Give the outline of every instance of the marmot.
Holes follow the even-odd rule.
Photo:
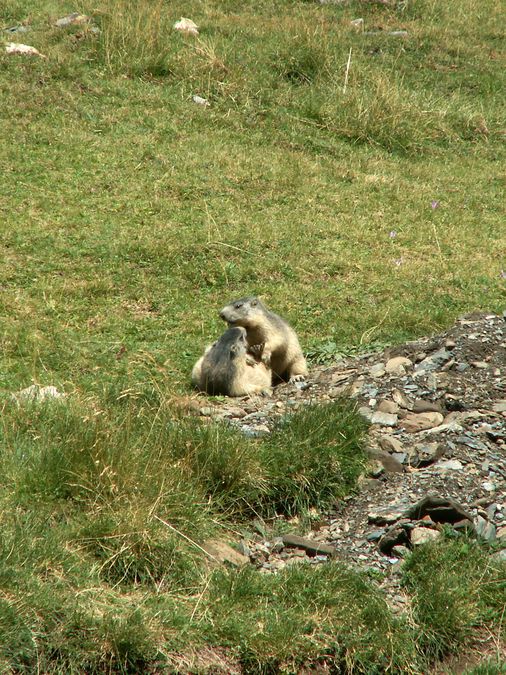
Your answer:
[[[263,345],[262,361],[271,368],[273,375],[277,379],[293,382],[304,380],[308,372],[306,361],[303,355],[296,333],[285,320],[265,307],[257,297],[245,297],[231,303],[221,310],[220,317],[231,326],[243,326],[247,332],[247,341],[250,349],[256,345]]]
[[[270,369],[261,359],[262,348],[259,344],[252,349],[248,347],[246,330],[241,327],[232,327],[227,330],[216,342],[206,348],[204,354],[197,362],[192,371],[192,384],[200,390],[213,395],[242,396],[268,391],[271,385],[272,375]]]

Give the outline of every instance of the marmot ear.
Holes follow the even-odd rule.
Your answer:
[[[255,299],[251,301],[250,304],[253,307],[257,306],[258,302],[258,301],[259,300]]]
[[[230,354],[231,356],[235,356],[237,354],[238,350],[238,349],[237,345],[232,345],[230,348]]]

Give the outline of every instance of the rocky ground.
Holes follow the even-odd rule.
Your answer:
[[[284,385],[276,387],[271,398],[228,399],[210,404],[209,399],[199,398],[196,402],[197,413],[206,417],[227,420],[248,435],[268,434],[277,418],[305,405],[349,395],[356,400],[358,409],[369,421],[368,446],[371,457],[370,475],[363,479],[359,493],[341,504],[311,531],[274,539],[262,537],[239,544],[245,558],[268,574],[303,560],[318,564],[325,562],[331,555],[360,568],[385,572],[383,585],[393,607],[402,612],[407,601],[398,584],[399,561],[413,547],[440,536],[443,524],[498,544],[496,555],[506,559],[506,312],[504,316],[472,315],[461,318],[448,332],[373,354],[343,360],[333,366],[312,368],[307,381],[302,386]]]

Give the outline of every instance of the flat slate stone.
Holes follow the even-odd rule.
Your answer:
[[[472,515],[460,504],[451,498],[445,498],[436,496],[428,495],[410,507],[405,512],[405,516],[414,520],[420,520],[427,515],[436,523],[448,523],[452,524],[464,520],[472,521]]]
[[[332,546],[319,542],[301,537],[297,535],[287,534],[282,537],[283,544],[287,547],[294,548],[298,548],[306,551],[310,555],[327,555],[333,557],[337,554],[336,549]]]

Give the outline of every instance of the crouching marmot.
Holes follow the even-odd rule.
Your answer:
[[[224,307],[219,316],[231,326],[240,326],[245,328],[247,333],[247,341],[250,348],[263,343],[262,361],[270,367],[275,378],[292,382],[304,380],[308,372],[306,361],[303,355],[296,333],[285,320],[265,307],[257,297],[246,297],[235,301]]]
[[[204,355],[198,360],[192,371],[192,385],[200,390],[213,395],[242,396],[269,391],[272,377],[270,369],[260,358],[262,350],[261,345],[255,345],[252,350],[248,346],[246,330],[241,327],[232,327],[227,330],[216,342],[206,348]]]

